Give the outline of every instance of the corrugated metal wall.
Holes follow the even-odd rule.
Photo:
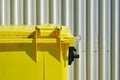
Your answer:
[[[17,24],[15,25],[25,24],[32,25],[48,23],[59,24],[65,25],[70,27],[71,30],[74,35],[80,35],[81,39],[78,52],[80,53],[79,66],[79,80],[120,80],[120,68],[119,70],[120,64],[120,49],[120,1],[118,0],[0,0],[0,24],[2,25]],[[69,80],[75,80],[73,76],[77,76],[72,73],[77,72],[73,70],[74,66],[74,62],[71,67],[70,65],[69,68]]]

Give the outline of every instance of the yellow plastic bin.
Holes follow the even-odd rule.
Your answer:
[[[13,25],[7,26],[0,26],[0,80],[68,80],[67,75],[68,77],[68,57],[69,47],[75,46],[74,45],[74,38],[71,34],[68,28],[63,26],[58,25],[44,24],[46,25],[30,26],[24,25],[18,26]]]

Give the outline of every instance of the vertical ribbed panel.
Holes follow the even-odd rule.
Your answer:
[[[98,15],[99,8],[97,7],[99,7],[98,2],[98,0],[89,0],[88,5],[88,12],[87,16],[88,14],[88,18],[87,21],[88,19],[87,32],[88,30],[87,34],[88,38],[87,41],[88,39],[87,44],[87,70],[88,68],[87,75],[87,80],[97,80],[99,79],[98,74],[99,76],[99,71],[98,73],[99,67],[98,69],[99,65],[99,59],[98,44],[98,38],[99,40],[98,29],[99,25],[98,24],[99,20]]]
[[[24,0],[24,24],[33,25],[37,24],[36,23],[36,0]]]
[[[49,3],[49,15],[50,13],[49,18],[49,23],[58,24],[60,24],[60,15],[59,8],[60,10],[59,1],[61,0],[51,0]]]
[[[23,24],[23,0],[11,0],[11,24],[17,24],[15,25],[22,24]]]
[[[32,25],[36,25],[36,16],[37,18],[36,13],[36,0],[32,0]]]
[[[37,16],[37,24],[42,24],[49,23],[49,0],[37,0],[36,3],[37,11],[36,9],[37,14],[36,12]]]
[[[69,80],[120,80],[120,68],[119,70],[120,64],[119,58],[120,38],[120,1],[118,0],[0,0],[0,25],[6,25],[13,24],[18,25],[22,24],[33,25],[46,24],[44,23],[61,24],[70,27],[72,34],[76,36],[80,34],[81,38],[78,50],[77,52],[80,54],[79,62],[77,59],[70,67],[69,65]],[[78,68],[75,66],[79,66],[79,69],[75,69],[75,71],[74,72],[74,68]],[[78,76],[77,72],[78,73],[80,74]]]
[[[100,65],[101,63],[100,68],[100,80],[111,80],[111,0],[101,0],[100,5],[100,13],[101,11],[100,16]]]
[[[0,0],[0,24],[2,25],[6,24],[6,14],[7,16],[6,9],[6,0]]]
[[[73,34],[74,32],[74,24],[73,11],[74,13],[73,7],[73,3],[74,5],[73,0],[62,0],[62,25],[64,25],[70,27],[70,28]],[[74,73],[73,69],[74,67],[74,63],[70,66],[69,67],[69,75],[68,73],[69,77],[69,80],[74,80],[73,73]]]
[[[59,7],[58,5],[59,9],[59,24],[62,24],[62,0],[57,0],[59,1],[58,3]]]
[[[24,12],[24,8],[23,10],[24,7],[23,0],[20,0],[19,4],[20,6],[19,7],[20,11],[18,12],[20,12],[19,17],[20,15],[19,19],[20,17],[19,21],[20,19],[19,23],[22,24],[24,23],[24,16],[23,18]]]
[[[0,23],[1,25],[10,24],[10,0],[0,0],[0,7],[1,7],[0,12],[1,16],[0,14]]]
[[[32,13],[33,15],[32,8],[32,0],[24,0],[24,24],[32,25],[33,21],[32,23]]]
[[[120,65],[119,67],[120,63],[120,60],[119,62],[120,59],[119,60],[120,57],[120,50],[119,52],[120,46],[120,1],[118,0],[112,0],[112,80],[120,80]]]
[[[80,44],[79,47],[78,52],[80,55],[79,64],[79,74],[77,75],[78,74],[74,74],[75,76],[79,76],[79,80],[86,80],[86,0],[75,0],[74,4],[75,8],[74,6],[75,12],[74,27],[75,31],[74,29],[75,36],[80,35],[81,39],[79,43]],[[77,73],[78,71],[76,68],[77,72],[76,70]],[[77,66],[76,63],[75,66]]]
[[[74,6],[73,0],[62,0],[62,25],[64,25],[70,27],[70,28],[72,32],[73,34],[74,32],[74,12],[73,8],[74,10],[73,4]]]
[[[10,17],[11,19],[10,13],[11,9],[10,8],[10,1],[12,0],[7,0],[6,3],[6,14],[7,12],[6,17],[6,24],[10,24]]]

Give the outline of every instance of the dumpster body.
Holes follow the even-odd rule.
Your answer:
[[[74,38],[71,34],[68,28],[63,26],[46,24],[47,25],[29,26],[25,25],[17,26],[13,25],[9,26],[0,26],[0,80],[67,80],[68,72],[68,50],[70,46],[74,46]]]

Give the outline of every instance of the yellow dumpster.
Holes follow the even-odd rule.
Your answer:
[[[46,24],[45,25],[31,26],[24,25],[17,26],[13,25],[7,26],[0,26],[0,80],[69,80],[67,79],[68,67],[68,59],[69,47],[73,47],[74,45],[74,38],[71,34],[68,28],[63,26],[58,25]]]

